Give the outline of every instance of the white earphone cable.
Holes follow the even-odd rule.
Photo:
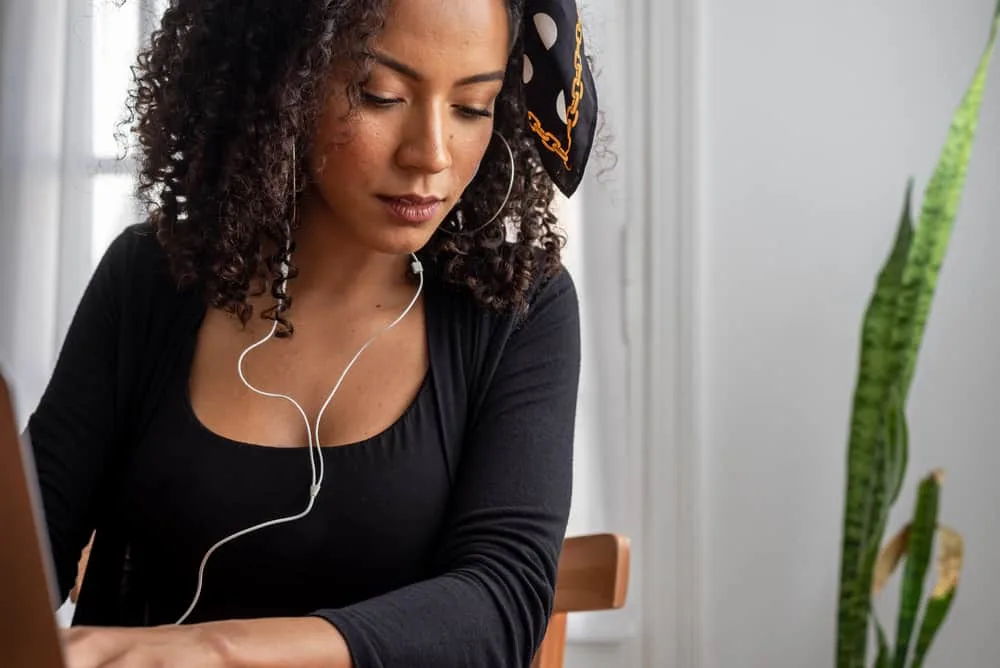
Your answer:
[[[247,355],[273,338],[278,326],[277,316],[269,332],[265,336],[245,349],[239,357],[237,367],[238,375],[246,387],[255,393],[268,398],[280,398],[288,401],[298,410],[306,427],[311,473],[308,503],[303,511],[295,515],[271,520],[249,527],[224,538],[209,548],[200,563],[195,594],[188,608],[174,624],[179,626],[190,616],[200,599],[203,589],[205,570],[210,557],[222,546],[238,538],[268,527],[293,522],[306,517],[312,510],[322,485],[325,474],[325,466],[319,441],[320,425],[324,414],[347,374],[366,349],[379,337],[390,330],[406,317],[417,303],[424,286],[424,276],[422,264],[415,254],[411,254],[411,269],[418,277],[419,283],[413,298],[397,318],[369,338],[355,354],[343,370],[317,415],[315,425],[311,425],[305,410],[297,401],[287,394],[267,392],[252,385],[245,376],[243,366]],[[281,265],[282,280],[281,285],[283,294],[287,287],[289,268],[288,263],[291,253],[291,228],[289,224],[286,245],[286,256]],[[293,171],[293,221],[296,215],[294,200],[296,189]],[[293,147],[293,166],[297,164]]]
[[[205,569],[211,556],[224,545],[238,538],[268,527],[296,521],[307,516],[313,508],[325,475],[325,467],[319,437],[321,421],[324,414],[347,374],[367,348],[379,337],[393,328],[406,317],[416,304],[423,290],[424,278],[422,265],[416,256],[412,255],[411,270],[418,275],[419,284],[413,297],[401,314],[393,321],[370,337],[355,354],[343,370],[319,412],[314,426],[310,424],[307,414],[300,404],[288,394],[268,392],[255,387],[247,380],[243,370],[243,363],[248,354],[271,339],[276,331],[278,321],[276,319],[267,335],[244,350],[240,356],[237,367],[239,376],[248,389],[264,397],[285,399],[295,407],[303,419],[309,440],[308,449],[310,457],[311,479],[309,498],[306,508],[296,515],[267,521],[247,528],[224,538],[212,546],[205,554],[199,567],[196,590],[192,601],[188,608],[175,624],[180,625],[188,618],[195,608],[203,590]]]

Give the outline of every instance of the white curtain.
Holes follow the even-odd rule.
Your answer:
[[[69,159],[65,137],[68,89],[75,84],[67,75],[67,52],[68,0],[19,0],[2,4],[0,43],[0,214],[0,298],[0,360],[15,385],[20,417],[37,401],[53,362],[59,294],[60,234]]]
[[[123,118],[131,66],[140,37],[156,9],[150,0],[18,0],[3,3],[0,39],[0,217],[0,308],[6,316],[0,323],[0,360],[16,386],[20,418],[36,403],[47,380],[62,339],[88,277],[110,239],[137,216],[131,199],[132,161],[118,159],[120,151],[115,139],[116,123]]]

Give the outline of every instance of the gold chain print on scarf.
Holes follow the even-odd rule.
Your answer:
[[[576,38],[574,62],[575,72],[572,88],[571,104],[567,111],[567,128],[566,146],[563,148],[560,138],[544,129],[539,119],[530,109],[528,115],[531,130],[541,138],[544,147],[561,158],[568,172],[573,170],[568,159],[572,145],[573,131],[579,120],[578,115],[579,107],[584,91],[582,72],[582,22],[578,20],[576,26]]]

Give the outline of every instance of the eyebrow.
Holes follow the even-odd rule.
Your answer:
[[[409,66],[385,55],[380,53],[370,54],[374,60],[380,64],[416,82],[421,82],[426,79],[421,73]],[[501,71],[494,71],[468,76],[458,80],[455,85],[459,87],[498,81],[501,82],[505,79],[505,72]]]

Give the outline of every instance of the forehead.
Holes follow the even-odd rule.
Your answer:
[[[390,0],[384,29],[375,41],[376,47],[418,69],[432,65],[446,65],[452,69],[503,69],[508,57],[510,32],[506,0]]]

